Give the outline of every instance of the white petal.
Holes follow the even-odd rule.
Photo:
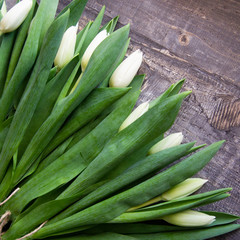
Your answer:
[[[203,226],[209,225],[215,221],[215,216],[213,216],[203,213],[195,211],[190,210],[186,210],[186,211],[181,212],[163,217],[163,220],[167,221],[168,223],[180,226],[188,227],[192,227]]]
[[[175,186],[161,195],[162,199],[163,200],[167,201],[179,198],[182,198],[187,196],[193,193],[202,187],[208,180],[203,179],[199,178],[189,178]]]
[[[83,55],[81,65],[83,73],[84,72],[91,57],[94,51],[97,47],[108,35],[107,31],[106,30],[102,30],[104,31],[99,32],[89,45],[87,49],[86,50]]]
[[[59,48],[55,59],[54,62],[55,66],[57,66],[60,68],[62,68],[73,58],[75,49],[76,39],[76,35],[78,27],[79,26],[72,26],[67,29],[64,34]]]
[[[15,5],[15,6],[8,11],[2,19],[0,23],[0,31],[4,33],[11,32],[18,28],[20,26],[27,16],[32,6],[32,0],[23,0]]]
[[[117,68],[112,75],[110,79],[109,86],[112,87],[126,87],[130,84],[140,67],[142,62],[143,55],[141,51],[139,50],[137,50],[127,57]]]
[[[149,102],[145,102],[141,104],[126,118],[126,119],[122,124],[119,129],[119,131],[120,131],[127,127],[139,118],[146,112],[148,111],[149,107]]]
[[[183,135],[182,132],[177,133],[171,134],[163,139],[157,143],[149,150],[148,154],[153,154],[161,151],[165,149],[179,145],[180,145],[183,139]]]

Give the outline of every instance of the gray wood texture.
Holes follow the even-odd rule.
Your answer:
[[[184,90],[192,90],[191,96],[186,99],[176,122],[170,132],[182,131],[185,137],[185,142],[196,140],[198,144],[207,143],[207,144],[224,139],[227,141],[217,155],[197,176],[210,180],[201,191],[205,191],[219,188],[232,187],[231,197],[203,208],[213,210],[222,211],[240,215],[239,185],[240,159],[240,67],[240,2],[236,0],[223,1],[219,0],[177,0],[116,0],[112,1],[102,0],[89,0],[79,26],[80,30],[89,20],[93,20],[103,5],[107,6],[103,23],[120,14],[118,28],[130,22],[131,26],[131,42],[128,54],[139,48],[144,52],[144,61],[140,70],[141,73],[146,73],[146,79],[143,86],[140,102],[153,99],[166,89],[169,85],[181,79],[186,78]],[[221,240],[240,240],[240,230],[217,238]],[[60,0],[59,10],[66,6],[69,0]],[[7,0],[10,5],[13,0]]]

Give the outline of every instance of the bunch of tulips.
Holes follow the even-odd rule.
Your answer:
[[[183,100],[190,92],[180,92],[184,79],[171,86],[156,99],[141,104],[133,110],[139,96],[144,75],[136,75],[141,64],[143,55],[139,49],[125,58],[129,43],[129,24],[115,31],[118,16],[101,27],[104,12],[104,6],[93,22],[90,22],[78,33],[78,21],[88,0],[74,0],[56,16],[58,0],[41,0],[39,4],[34,0],[21,0],[7,12],[5,2],[0,0],[0,170],[0,231],[2,240],[29,239],[94,239],[153,240],[157,239],[198,240],[211,238],[237,229],[240,225],[231,223],[239,218],[233,215],[217,212],[202,212],[191,209],[221,200],[229,196],[229,188],[190,195],[206,184],[207,180],[192,177],[206,165],[217,152],[224,141],[216,142],[209,146],[195,146],[195,142],[182,144],[183,137],[182,133],[176,133],[166,136],[165,132],[169,130],[176,118]]]

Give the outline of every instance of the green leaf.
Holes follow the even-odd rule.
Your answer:
[[[183,93],[163,104],[156,105],[156,108],[153,108],[146,112],[144,115],[122,131],[121,131],[110,140],[101,153],[85,170],[65,192],[64,194],[70,194],[80,187],[83,188],[91,184],[100,179],[107,173],[121,162],[121,160],[130,154],[158,136],[165,131],[170,128],[176,117],[180,106],[179,104],[188,93]],[[178,105],[176,108],[176,103]]]
[[[116,16],[116,17],[112,19],[101,28],[100,31],[104,30],[105,29],[106,29],[108,33],[112,33],[114,30],[118,21],[119,17],[120,16]]]
[[[158,239],[165,240],[203,240],[208,239],[219,236],[238,229],[240,228],[240,224],[226,224],[228,225],[224,225],[210,228],[194,230],[182,231],[167,232],[163,233],[147,234],[135,234],[129,235],[136,238],[140,240],[150,240],[148,239],[155,240],[160,240]]]
[[[123,97],[122,105],[116,109],[84,138],[51,164],[32,178],[25,184],[21,187],[20,191],[16,194],[4,205],[2,211],[10,208],[13,216],[18,213],[32,200],[47,193],[71,180],[79,174],[96,156],[113,135],[116,134],[123,120],[128,116],[136,102],[140,92],[136,88],[134,92],[132,89]],[[79,188],[77,192],[84,190]]]
[[[152,101],[151,100],[149,108],[151,108],[157,104],[165,99],[174,95],[178,93],[180,90],[185,80],[186,79],[183,79],[177,82],[178,83],[173,84],[162,94],[158,97]]]
[[[4,141],[5,139],[11,124],[13,117],[10,117],[1,124],[0,125],[0,152],[1,152],[3,144],[4,144]]]
[[[14,46],[14,42],[17,31],[12,32],[7,34],[4,34],[1,45],[0,50],[0,63],[1,61],[0,68],[0,102],[1,104],[1,99],[5,83],[10,59],[13,46]],[[4,119],[3,117],[0,121],[1,123]],[[7,112],[6,113],[7,115]]]
[[[93,22],[89,22],[84,28],[82,31],[77,34],[77,38],[75,50],[75,54],[79,54],[83,45],[84,42],[88,33],[88,31],[92,23]]]
[[[71,197],[65,198],[67,199],[56,200],[53,198],[57,197],[55,193],[59,193],[58,189],[49,196],[47,195],[37,199],[33,208],[32,205],[28,211],[28,208],[25,214],[25,212],[18,217],[17,221],[12,224],[10,229],[8,230],[6,235],[5,235],[7,239],[15,239],[22,236],[35,229],[39,225],[46,220],[47,220],[78,199],[83,197],[96,189],[105,182],[100,182],[86,189]]]
[[[49,222],[49,224],[55,222],[72,215],[73,214],[104,199],[117,192],[124,187],[130,185],[128,184],[133,183],[137,180],[142,178],[146,175],[154,171],[156,171],[166,166],[184,155],[187,150],[191,148],[195,144],[193,143],[177,146],[160,152],[147,157],[135,164],[129,169],[117,177],[109,181],[87,196],[79,201],[75,203],[61,213]]]
[[[204,211],[200,211],[209,215],[212,215],[216,217],[216,220],[211,224],[206,227],[210,227],[220,225],[227,224],[235,221],[240,219],[240,217],[238,216],[225,213],[221,212]]]
[[[35,111],[33,116],[28,126],[24,136],[19,147],[19,155],[21,158],[33,136],[50,114],[53,108],[59,94],[67,79],[71,73],[78,62],[78,57],[76,56],[51,80],[47,83],[42,94]]]
[[[11,57],[8,68],[7,76],[4,89],[5,88],[6,88],[13,74],[18,61],[23,47],[28,34],[29,28],[30,25],[32,20],[35,9],[36,4],[36,0],[33,0],[32,8],[28,14],[27,18],[25,19],[23,23],[20,27],[18,31],[17,35],[13,49],[12,54],[11,52]]]
[[[81,59],[84,53],[88,46],[95,37],[99,31],[99,28],[101,24],[105,10],[105,6],[103,6],[96,19],[95,20],[91,25],[91,26],[88,31],[87,35],[81,48],[79,54],[80,59]]]
[[[106,78],[115,66],[128,38],[129,26],[127,26],[120,29],[104,40],[97,48],[94,52],[82,77],[77,87],[74,92],[65,98],[58,102],[51,114],[41,126],[36,133],[29,144],[25,152],[24,156],[19,163],[15,173],[15,184],[21,178],[33,163],[48,144],[69,115],[88,95],[102,80]],[[34,94],[32,89],[30,93]],[[100,64],[104,61],[104,65]],[[60,19],[62,18],[58,18],[57,21]],[[96,78],[95,76],[99,76]]]
[[[29,73],[35,63],[39,50],[41,46],[41,38],[45,35],[47,30],[45,26],[49,26],[50,21],[54,18],[58,3],[58,0],[51,0],[50,2],[47,0],[42,0],[39,6],[33,21],[29,30],[28,35],[16,67],[14,73],[5,90],[0,101],[0,123],[4,120],[9,110],[13,103],[14,96],[22,82],[26,77]],[[48,13],[46,16],[46,11]],[[59,36],[60,40],[62,38]]]
[[[137,240],[137,239],[133,237],[120,234],[108,232],[105,232],[107,233],[103,233],[94,235],[82,235],[74,236],[62,237],[52,238],[50,239],[67,240],[114,240]]]
[[[85,230],[82,231],[82,234],[94,234],[104,232],[114,232],[122,234],[129,234],[156,233],[169,231],[186,230],[186,228],[181,227],[167,224],[163,224],[163,222],[161,221],[154,221],[156,222],[151,222],[151,224],[147,223],[123,223],[125,224],[110,223],[100,224],[95,227]]]
[[[97,116],[106,108],[129,91],[130,88],[99,88],[94,90],[83,103],[76,108],[60,131],[59,131],[53,139],[50,144],[44,152],[46,155],[50,152],[71,135],[82,127],[88,122],[93,119]]]
[[[151,222],[151,224],[145,223],[132,223],[116,224],[118,223],[112,224],[108,223],[99,225],[90,229],[86,230],[81,233],[86,234],[94,234],[104,232],[114,232],[124,234],[132,234],[153,233],[167,232],[174,231],[182,231],[191,230],[194,228],[190,227],[183,227],[171,225],[161,221],[156,220],[158,221]],[[219,212],[207,212],[203,211],[203,213],[204,213],[215,216],[216,220],[211,224],[206,226],[198,227],[198,229],[211,227],[230,223],[239,219],[239,217],[237,216]]]
[[[75,26],[78,22],[81,16],[87,2],[87,0],[72,0],[70,4],[63,9],[58,16],[59,17],[69,10],[70,10],[70,14],[67,26],[67,28],[72,27],[70,26]]]
[[[101,178],[105,173],[113,168],[122,158],[127,156],[130,151],[134,151],[138,147],[140,147],[160,133],[170,127],[176,116],[182,100],[188,93],[183,93],[167,99],[167,100],[162,103],[157,105],[146,113],[132,124],[116,135],[110,140],[103,150],[89,165],[79,176],[73,185],[72,185],[59,197],[69,196],[77,190],[83,189],[93,184]],[[142,203],[158,195],[161,190],[165,191],[170,187],[168,182],[166,181],[165,186],[159,188],[159,183],[153,178],[117,195],[90,207],[65,219],[49,225],[40,230],[37,235],[38,237],[51,236],[52,234],[74,228],[91,224],[97,224],[109,221],[124,212],[131,207]],[[158,191],[154,191],[154,189],[159,189]],[[147,193],[142,194],[143,191]]]
[[[139,209],[138,211],[130,212],[125,213],[116,218],[111,221],[113,223],[127,223],[145,221],[160,219],[165,216],[182,211],[203,205],[208,204],[211,202],[216,200],[215,197],[217,196],[221,196],[221,199],[230,196],[225,194],[229,189],[221,189],[219,190],[213,191],[202,194],[194,195],[193,196],[178,200],[174,200],[163,203],[157,204],[157,206],[153,206],[146,208]]]
[[[29,123],[33,115],[42,93],[46,83],[52,64],[57,52],[63,34],[65,29],[67,20],[69,15],[67,14],[56,20],[51,26],[47,34],[43,44],[38,58],[30,78],[28,85],[14,116],[8,134],[4,143],[0,157],[1,158],[0,167],[0,180],[2,180],[8,165],[13,155],[16,151],[23,137]],[[17,168],[15,173],[17,172]]]

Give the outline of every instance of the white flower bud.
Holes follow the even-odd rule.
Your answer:
[[[113,73],[110,79],[109,84],[110,87],[127,87],[131,82],[139,69],[142,62],[143,55],[141,51],[139,50],[137,50],[127,57],[116,69]]]
[[[0,22],[0,31],[4,33],[6,33],[11,32],[17,29],[23,22],[27,16],[32,6],[32,0],[22,0],[22,1],[18,3],[6,13]]]
[[[164,220],[171,224],[179,226],[188,227],[196,227],[209,225],[215,221],[215,216],[213,216],[203,213],[191,210],[187,210],[185,211],[184,211],[166,216],[162,218]]]
[[[162,200],[167,201],[171,200],[185,197],[193,193],[201,188],[208,180],[203,179],[199,178],[189,178],[175,186],[161,195]]]
[[[4,0],[2,6],[1,10],[2,18],[5,14],[6,16],[7,10],[7,9],[5,1]]]
[[[163,139],[157,143],[152,147],[150,149],[148,153],[150,155],[161,151],[165,149],[170,148],[175,146],[180,145],[183,139],[183,135],[182,132],[177,133],[171,134]]]
[[[101,30],[103,31],[99,32],[89,45],[85,52],[84,52],[81,63],[82,71],[83,72],[84,72],[90,59],[90,58],[92,55],[94,51],[98,46],[108,35],[107,31],[105,30]]]
[[[67,29],[64,34],[61,41],[60,46],[58,50],[57,54],[54,61],[54,65],[61,69],[62,68],[69,62],[70,62],[74,55],[76,40],[76,35],[78,27],[78,23],[77,26],[72,26]]]
[[[119,130],[120,131],[127,127],[139,118],[146,112],[148,111],[149,107],[149,102],[145,102],[141,104],[125,119],[125,120],[120,127]]]
[[[137,206],[130,209],[128,210],[131,211],[147,206],[151,205],[160,201],[168,201],[185,197],[193,193],[201,188],[208,180],[203,179],[199,178],[189,178],[177,185],[172,188],[161,195],[154,198],[142,204]]]

